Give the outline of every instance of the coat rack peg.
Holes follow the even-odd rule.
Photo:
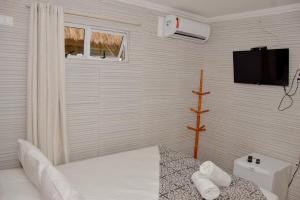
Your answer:
[[[190,109],[190,110],[195,113],[199,113],[197,112],[199,111],[193,108]]]
[[[196,91],[193,90],[192,93],[198,95],[200,95],[200,93]]]
[[[211,93],[209,92],[203,92],[205,93],[201,93],[201,95],[207,95]]]
[[[198,95],[207,95],[211,93],[209,92],[207,92],[201,93],[197,91],[194,91],[193,89],[192,93]]]
[[[206,128],[204,124],[203,126],[201,126],[199,131],[202,132],[202,131],[206,131]]]
[[[203,71],[201,68],[200,77],[200,86],[199,91],[197,91],[193,90],[192,93],[197,95],[198,97],[198,110],[197,110],[193,108],[189,109],[193,112],[197,114],[196,123],[196,128],[190,127],[192,126],[187,126],[188,129],[194,131],[195,131],[195,137],[194,154],[194,158],[197,159],[198,157],[198,152],[199,134],[201,132],[206,131],[206,126],[204,125],[203,124],[200,128],[201,120],[200,122],[201,116],[201,114],[209,112],[209,109],[202,110],[202,96],[210,94],[210,92],[203,92]]]
[[[190,126],[187,126],[187,127],[189,130],[198,131],[197,129]]]
[[[203,113],[209,112],[209,109],[208,109],[201,111],[201,115]]]

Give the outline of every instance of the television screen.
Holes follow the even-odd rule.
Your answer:
[[[264,49],[255,49],[250,51],[237,51],[233,52],[234,66],[234,82],[237,83],[261,84],[270,85],[283,85],[287,86],[289,83],[289,49],[274,49],[270,50]]]

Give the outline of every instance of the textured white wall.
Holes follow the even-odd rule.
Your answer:
[[[279,113],[276,109],[283,92],[281,87],[233,84],[232,51],[248,49],[255,46],[267,45],[273,48],[290,48],[290,78],[296,69],[300,67],[300,12],[274,16],[216,23],[212,25],[213,35],[207,44],[200,45],[173,39],[160,39],[156,37],[156,26],[158,13],[144,9],[118,4],[113,2],[92,0],[84,1],[68,1],[52,0],[67,8],[89,13],[133,21],[142,23],[142,27],[134,27],[98,20],[65,15],[67,22],[129,31],[129,63],[105,63],[89,60],[67,60],[67,100],[68,128],[70,137],[71,157],[74,160],[112,153],[157,144],[167,144],[173,148],[192,154],[193,134],[185,129],[185,124],[193,124],[194,115],[188,111],[190,106],[196,105],[196,100],[191,94],[191,89],[197,89],[199,66],[205,66],[205,87],[213,93],[204,99],[204,105],[212,110],[204,120],[208,130],[200,137],[200,159],[210,159],[229,171],[233,170],[233,159],[254,151],[294,163],[300,153],[299,94],[295,98],[295,105],[288,111]],[[28,9],[24,5],[30,1],[1,0],[0,14],[13,16],[15,20],[15,27],[0,26],[0,169],[18,166],[16,151],[16,139],[25,137],[26,61],[27,53]],[[289,195],[291,200],[300,200],[300,179],[298,174]],[[273,32],[276,36],[267,32]]]
[[[289,162],[295,164],[299,158],[300,152],[300,90],[294,98],[295,102],[293,107],[287,111],[281,112],[277,111],[278,104],[283,95],[283,88],[276,86],[270,86],[242,84],[234,84],[233,79],[233,65],[232,52],[235,50],[246,50],[256,46],[267,46],[270,48],[290,48],[290,80],[297,68],[300,68],[300,12],[294,12],[292,13],[217,23],[212,24],[212,35],[209,41],[204,45],[201,54],[204,58],[204,64],[206,68],[207,87],[212,93],[207,97],[206,102],[211,111],[206,118],[208,131],[202,135],[200,145],[200,156],[204,159],[212,160],[229,171],[232,171],[234,159],[250,153],[255,152],[275,157]],[[298,173],[290,191],[290,200],[300,200],[300,173]]]
[[[70,143],[71,159],[74,160],[109,154],[121,151],[159,144],[167,144],[174,148],[192,154],[193,134],[185,129],[186,124],[194,121],[194,115],[187,109],[196,102],[190,92],[198,86],[198,73],[203,60],[200,54],[201,45],[173,39],[161,39],[156,36],[158,13],[148,10],[108,1],[90,0],[86,1],[76,0],[69,1],[53,0],[54,3],[61,4],[67,9],[77,10],[81,12],[141,23],[143,26],[137,27],[82,17],[66,15],[64,20],[69,23],[88,25],[98,28],[108,28],[129,31],[129,63],[108,63],[92,60],[66,59],[67,118]],[[25,138],[26,60],[27,52],[28,24],[29,10],[25,5],[31,1],[1,0],[0,14],[13,16],[15,20],[15,27],[6,27],[0,26],[0,125],[0,169],[18,166],[16,150],[16,138]]]
[[[16,140],[20,137],[24,137],[25,125],[25,117],[26,79],[27,42],[28,10],[26,10],[25,5],[18,5],[18,1],[14,1],[0,0],[0,15],[8,15],[14,17],[14,27],[0,26],[0,103],[0,168],[6,168],[18,165],[16,151]]]

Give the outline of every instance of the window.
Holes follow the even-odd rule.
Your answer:
[[[84,52],[84,45],[85,33],[85,29],[81,28],[70,27],[66,27],[64,28],[65,40],[65,55],[66,57],[71,56],[83,56]]]
[[[100,60],[117,61],[125,61],[127,57],[127,44],[126,33],[112,31],[98,30],[91,29],[90,27],[79,27],[65,26],[65,54],[66,58],[83,58]]]
[[[102,32],[96,32],[92,31],[91,33],[90,42],[90,56],[92,57],[104,59],[116,59],[122,62],[125,58],[124,50],[125,50],[124,44],[125,42],[125,36],[121,34]]]

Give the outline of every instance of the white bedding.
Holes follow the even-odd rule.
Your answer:
[[[58,168],[68,179],[76,189],[82,193],[86,200],[97,200],[101,199],[108,200],[158,200],[159,188],[159,152],[158,147],[151,147],[142,149],[86,160],[81,161],[58,166]],[[0,200],[41,200],[37,190],[29,181],[21,168],[18,169],[0,170]],[[277,196],[265,190],[262,190],[268,200],[278,200]]]
[[[138,150],[126,152],[98,158],[66,164],[59,167],[58,168],[67,178],[77,190],[81,192],[87,200],[97,200],[101,199],[110,200],[157,200],[159,192],[159,163],[160,159],[158,147],[151,147]]]
[[[27,178],[22,168],[15,168],[17,169],[1,170],[0,171],[0,200],[41,200],[40,197],[38,190],[35,187]]]

